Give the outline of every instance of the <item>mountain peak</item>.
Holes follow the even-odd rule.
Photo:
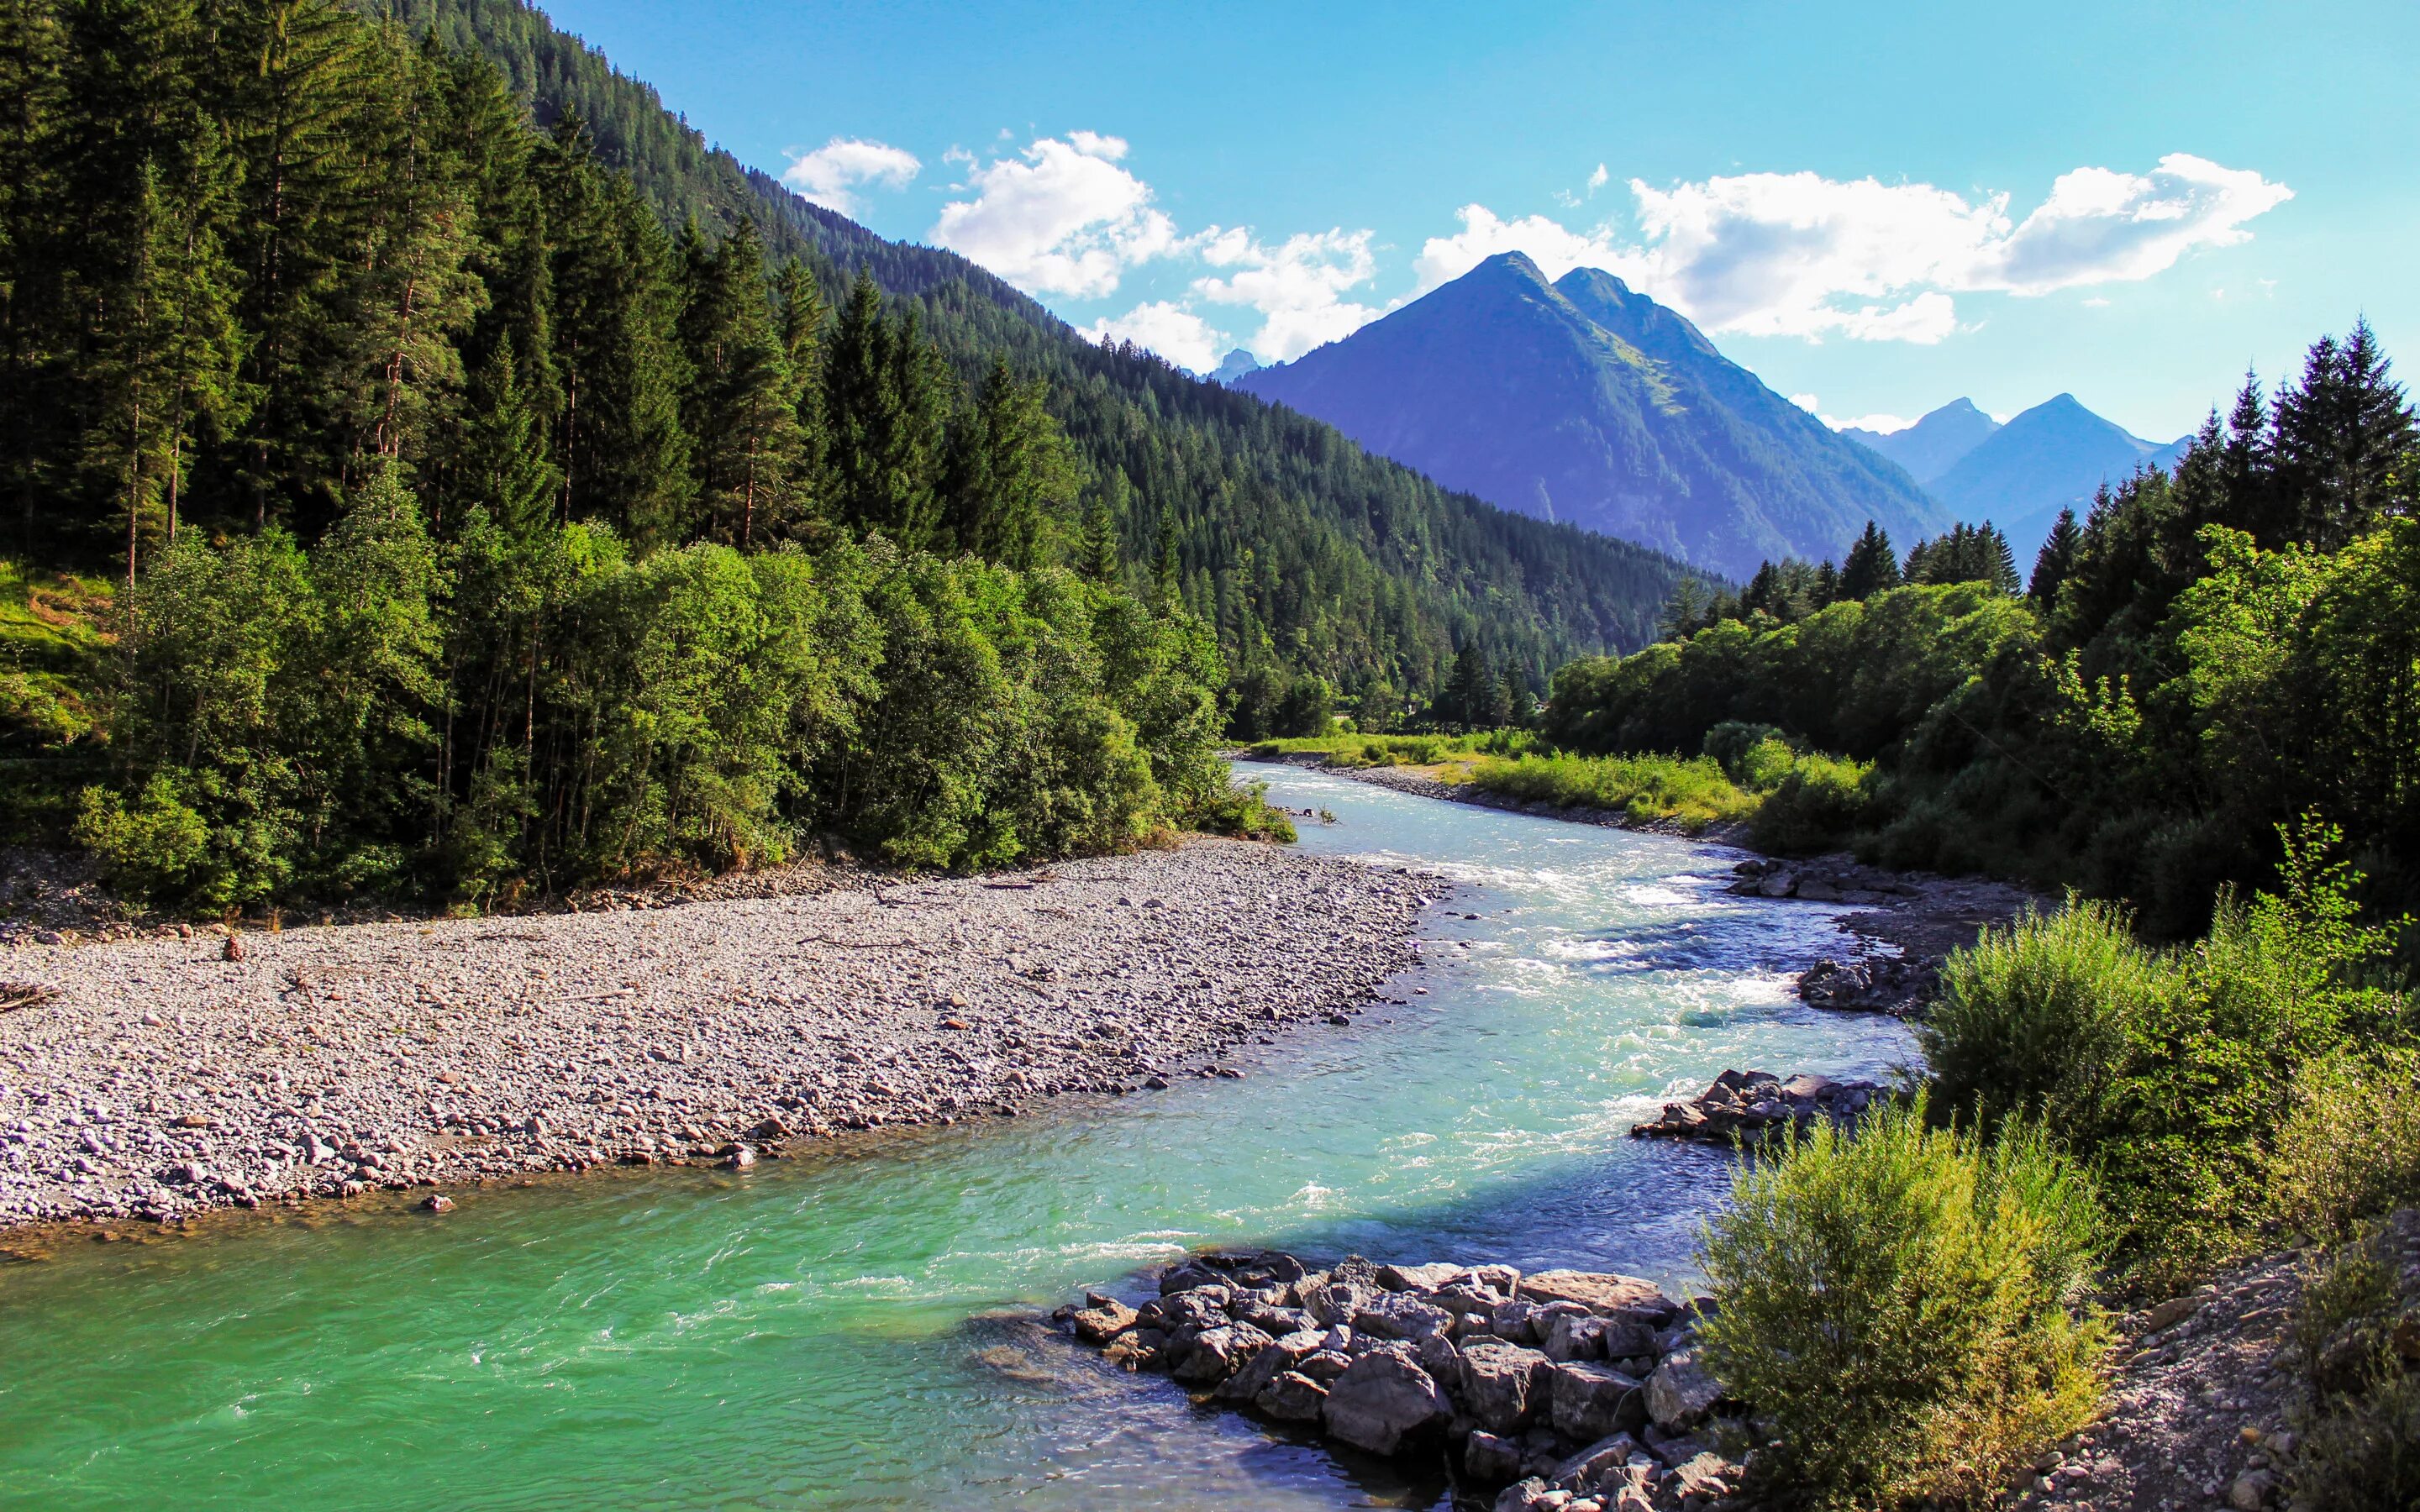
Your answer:
[[[1948,523],[1906,474],[1842,439],[1723,356],[1689,321],[1601,270],[1575,270],[1549,284],[1532,258],[1516,251],[1486,258],[1459,279],[1292,363],[1248,375],[1236,386],[1331,423],[1365,446],[1508,508],[1653,546],[1726,575],[1745,578],[1764,557],[1838,557],[1869,517],[1913,540]]]
[[[1999,424],[1973,404],[1970,398],[1962,396],[1927,413],[1914,424],[1893,432],[1883,433],[1853,427],[1844,428],[1840,434],[1904,468],[1917,482],[1929,486],[2001,428]]]

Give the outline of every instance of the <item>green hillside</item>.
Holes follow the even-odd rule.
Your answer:
[[[600,158],[623,168],[669,228],[693,217],[710,229],[752,221],[771,257],[806,256],[835,302],[858,270],[869,270],[888,294],[911,298],[962,380],[971,383],[991,353],[1005,352],[1019,374],[1050,380],[1050,403],[1097,483],[1122,471],[1131,491],[1114,489],[1121,554],[1138,582],[1158,563],[1163,535],[1171,540],[1185,602],[1213,624],[1238,678],[1265,664],[1325,675],[1350,698],[1378,687],[1419,697],[1441,686],[1460,643],[1471,640],[1537,681],[1570,655],[1652,641],[1659,610],[1682,569],[1664,556],[1605,537],[1509,515],[1363,450],[1326,424],[1192,378],[1145,351],[1096,347],[1022,293],[954,253],[892,241],[799,197],[707,143],[664,107],[658,94],[518,0],[399,0],[380,9],[496,62],[539,126],[575,110],[595,133]]]

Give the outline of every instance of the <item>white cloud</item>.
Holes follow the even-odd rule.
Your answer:
[[[1552,278],[1581,265],[1606,269],[1715,331],[1751,334],[1935,343],[1959,329],[1955,294],[1990,291],[2020,295],[2149,278],[2173,266],[2191,250],[2237,244],[2250,237],[2242,224],[2292,196],[2285,186],[2187,154],[2170,154],[2145,176],[2085,167],[2059,176],[2043,203],[2015,223],[2005,193],[1974,199],[1929,185],[1832,179],[1811,173],[1720,176],[1661,189],[1632,179],[1638,236],[1624,239],[1609,224],[1578,232],[1539,214],[1507,222],[1476,203],[1459,210],[1460,233],[1427,240],[1414,267],[1422,292],[1461,274],[1487,255],[1523,250]]]
[[[1628,255],[1608,225],[1588,233],[1575,233],[1545,216],[1534,214],[1512,222],[1503,221],[1483,206],[1470,203],[1455,213],[1465,228],[1454,237],[1428,239],[1413,266],[1420,294],[1458,277],[1490,256],[1512,251],[1526,252],[1552,280],[1580,266],[1609,268]]]
[[[1198,375],[1213,370],[1233,344],[1203,318],[1175,303],[1164,301],[1144,303],[1120,316],[1103,316],[1081,332],[1096,344],[1105,338],[1133,342]]]
[[[836,136],[823,147],[807,153],[789,152],[791,162],[782,176],[783,182],[814,204],[844,214],[856,214],[861,202],[851,190],[858,185],[879,185],[894,189],[904,188],[921,170],[922,162],[908,151],[876,141]]]
[[[1605,186],[1610,180],[1606,164],[1600,162],[1587,179],[1587,191],[1592,194],[1594,191]]]
[[[1177,250],[1179,242],[1172,221],[1151,206],[1152,189],[1115,162],[1128,148],[1124,139],[1078,131],[1063,140],[1047,137],[1034,141],[1018,155],[971,168],[966,178],[974,198],[948,203],[929,234],[935,243],[960,253],[1029,292],[1095,298],[1113,292],[1127,268]]]
[[[1213,229],[1200,239],[1201,256],[1214,267],[1233,271],[1195,281],[1193,292],[1213,302],[1250,306],[1261,314],[1264,324],[1247,345],[1265,362],[1283,362],[1347,334],[1381,313],[1377,308],[1343,298],[1347,292],[1373,278],[1375,267],[1369,230],[1297,234],[1272,247],[1243,228]]]
[[[1913,420],[1892,414],[1877,412],[1859,417],[1837,417],[1822,412],[1818,396],[1812,393],[1796,393],[1790,396],[1792,403],[1813,414],[1828,427],[1834,430],[1855,428],[1885,434],[1905,429],[1916,423]]]

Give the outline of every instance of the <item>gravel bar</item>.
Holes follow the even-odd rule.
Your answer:
[[[221,934],[0,951],[0,971],[24,1006],[0,1011],[0,1225],[133,1217],[167,1221],[197,1211],[617,1163],[712,1159],[743,1165],[785,1141],[883,1125],[1012,1115],[1062,1093],[1126,1093],[1180,1075],[1234,1074],[1214,1057],[1288,1026],[1346,1018],[1418,956],[1417,918],[1450,887],[1435,877],[1205,839],[1181,847],[1008,876],[879,883],[860,889],[609,913],[351,925],[240,934],[240,960]]]

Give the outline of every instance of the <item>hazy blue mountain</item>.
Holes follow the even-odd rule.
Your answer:
[[[1551,285],[1525,255],[1506,254],[1345,338],[1292,362],[1248,374],[1234,385],[1330,423],[1365,446],[1511,509],[1643,543],[1726,575],[1745,578],[1766,557],[1838,557],[1870,517],[1901,541],[1938,532],[1951,518],[1900,467],[1840,437],[1726,358],[1689,321],[1599,270],[1580,270]]]
[[[1239,347],[1228,352],[1218,367],[1208,376],[1215,380],[1231,385],[1237,379],[1261,368],[1263,364],[1249,351]]]
[[[2029,561],[2063,507],[2075,507],[2081,515],[2103,481],[2114,484],[2144,465],[2169,467],[2184,443],[2164,444],[2143,440],[2085,408],[2071,394],[2063,393],[2011,419],[1931,483],[1931,492],[1960,519],[1975,523],[1988,518],[2006,532],[2023,563]]]
[[[1913,425],[1895,432],[1882,433],[1857,427],[1842,427],[1839,434],[1866,446],[1900,466],[1921,484],[1930,485],[2000,428],[1999,423],[1975,406],[1970,398],[1961,397],[1923,416]]]

